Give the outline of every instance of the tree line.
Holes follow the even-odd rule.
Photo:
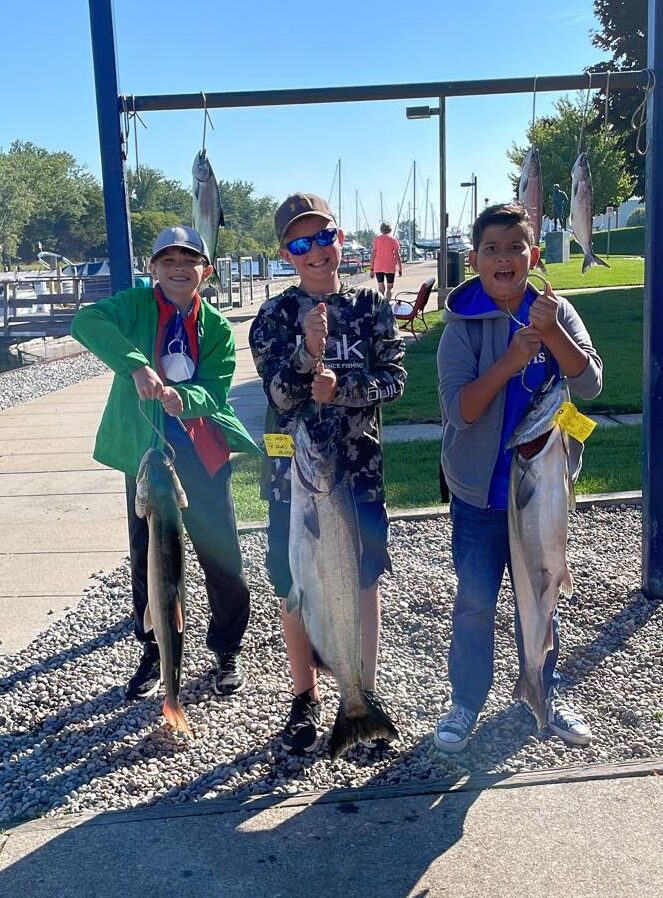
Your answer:
[[[35,260],[40,249],[61,254],[74,261],[106,256],[108,252],[102,186],[93,174],[66,151],[51,152],[28,141],[15,140],[6,152],[0,150],[0,257],[4,260],[30,262]],[[155,236],[165,227],[177,224],[191,224],[192,198],[190,189],[154,168],[142,164],[137,170],[127,169],[127,184],[130,206],[133,247],[135,255],[149,255]],[[265,253],[272,259],[278,251],[272,221],[277,203],[270,197],[256,197],[250,181],[220,181],[219,186],[226,225],[219,233],[219,255]]]

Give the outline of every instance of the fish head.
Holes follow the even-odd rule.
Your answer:
[[[306,422],[300,418],[294,434],[294,443],[295,449],[293,459],[299,478],[314,496],[323,497],[331,494],[342,477],[339,464],[340,444],[340,425],[338,419],[334,417]]]
[[[193,175],[196,180],[202,182],[209,180],[212,173],[211,165],[207,156],[206,150],[202,150],[197,153],[193,163],[192,172]]]
[[[144,517],[152,512],[155,508],[164,507],[166,503],[174,502],[180,508],[186,508],[189,504],[173,463],[173,456],[160,449],[150,448],[144,455],[141,461],[136,482],[136,511],[139,517]]]
[[[551,388],[539,395],[535,394],[525,415],[507,443],[507,448],[512,448],[518,445],[530,442],[549,430],[553,427],[553,417],[562,404],[569,399],[568,387],[565,379],[561,378]]]

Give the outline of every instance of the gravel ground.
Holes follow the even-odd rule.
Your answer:
[[[450,560],[450,530],[448,518],[395,522],[392,527],[393,575],[383,577],[383,634],[380,659],[380,690],[402,735],[398,744],[382,752],[357,748],[331,763],[326,737],[311,758],[289,757],[281,748],[278,734],[289,712],[289,680],[276,600],[264,572],[264,533],[243,534],[242,545],[254,606],[243,658],[249,679],[245,692],[222,700],[211,691],[212,657],[203,644],[208,612],[201,571],[188,546],[189,606],[182,697],[197,739],[188,744],[166,731],[159,698],[125,705],[122,688],[138,661],[139,651],[131,632],[129,565],[94,578],[79,605],[20,653],[0,657],[0,826],[10,820],[213,798],[385,784],[414,784],[476,772],[511,773],[663,756],[663,611],[659,602],[650,602],[640,593],[640,509],[621,506],[583,510],[570,517],[569,562],[575,578],[575,595],[562,602],[562,648],[560,662],[566,695],[585,715],[595,737],[588,749],[566,747],[558,738],[539,735],[529,711],[509,700],[517,672],[512,620],[513,598],[507,587],[500,596],[496,629],[495,684],[468,750],[449,758],[436,751],[430,733],[450,699],[446,663],[455,582]],[[0,410],[105,372],[107,366],[85,353],[0,374]],[[325,729],[331,728],[338,703],[334,683],[327,675],[322,680]]]
[[[42,361],[19,368],[0,373],[0,410],[5,409],[50,393],[91,377],[107,373],[109,369],[105,364],[88,352],[84,351],[73,355],[49,361]]]
[[[383,752],[357,748],[331,763],[327,735],[311,758],[288,757],[277,738],[289,709],[289,680],[276,600],[264,572],[264,532],[245,533],[241,539],[254,606],[243,658],[249,680],[244,693],[221,700],[211,690],[212,657],[203,644],[208,611],[201,572],[189,547],[188,566],[190,598],[182,696],[196,739],[187,744],[165,730],[160,698],[125,705],[122,690],[140,655],[131,632],[128,566],[94,578],[79,606],[49,628],[24,651],[0,658],[0,824],[11,819],[114,809],[211,798],[386,784],[414,784],[477,772],[508,773],[663,756],[663,608],[639,593],[641,512],[632,506],[588,509],[571,515],[569,555],[577,592],[562,604],[562,649],[560,664],[568,699],[584,712],[595,736],[589,748],[568,748],[557,738],[537,735],[531,714],[509,700],[517,672],[510,589],[500,596],[497,619],[495,684],[469,749],[449,759],[434,748],[431,729],[449,701],[446,662],[454,588],[448,518],[393,522],[392,533],[393,576],[384,576],[380,690],[402,735],[398,743]],[[338,702],[332,678],[322,679],[324,729],[330,730]]]

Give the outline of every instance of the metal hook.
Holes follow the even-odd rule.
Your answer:
[[[642,101],[633,113],[631,120],[631,127],[637,131],[636,144],[636,152],[640,155],[645,155],[649,146],[649,141],[647,141],[645,128],[647,120],[647,107],[649,99],[656,86],[656,78],[653,70],[647,68],[647,84],[645,87],[645,94]],[[645,130],[645,143],[643,148],[641,145],[641,135]]]
[[[203,134],[202,143],[202,151],[204,155],[206,143],[206,132],[207,122],[209,121],[210,126],[214,131],[214,126],[211,117],[207,108],[206,96],[204,92],[201,92],[203,102],[204,116]]]
[[[538,75],[534,75],[533,90],[532,115],[531,125],[532,137],[532,144],[533,142],[533,133],[535,122],[536,95]]]

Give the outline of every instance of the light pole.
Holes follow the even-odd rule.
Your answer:
[[[469,182],[461,182],[460,187],[473,187],[472,214],[472,225],[474,222],[478,214],[477,197],[477,176],[473,173]]]
[[[411,119],[426,119],[437,114],[439,118],[439,216],[440,250],[438,254],[438,294],[439,300],[443,299],[442,291],[446,291],[447,283],[447,242],[446,238],[447,224],[446,199],[446,142],[445,97],[439,97],[439,107],[422,106],[406,108],[406,118]]]

